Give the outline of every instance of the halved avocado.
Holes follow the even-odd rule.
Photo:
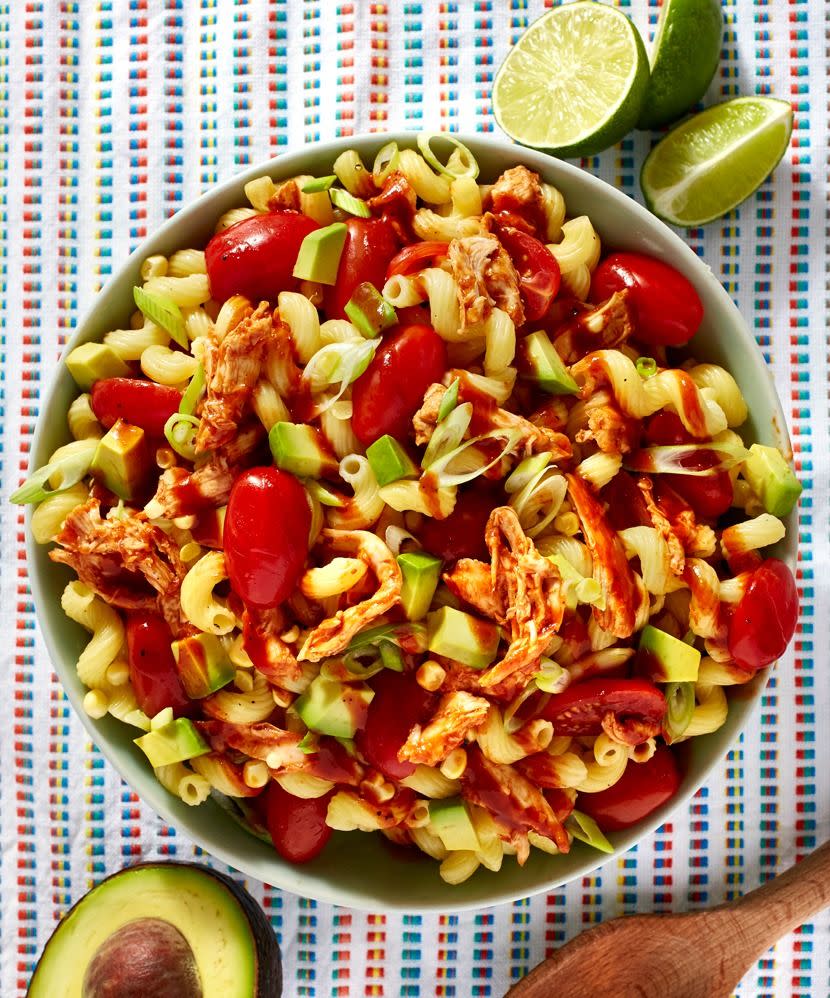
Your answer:
[[[227,876],[193,863],[137,864],[111,876],[90,891],[66,915],[48,941],[29,984],[28,998],[56,998],[60,996],[138,998],[276,998],[282,994],[282,968],[278,942],[265,914],[248,893]]]

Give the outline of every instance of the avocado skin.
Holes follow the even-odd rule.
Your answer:
[[[48,980],[64,981],[63,966],[50,967],[50,947],[81,905],[87,903],[87,898],[115,879],[128,877],[137,871],[151,869],[162,871],[172,868],[189,872],[196,877],[210,878],[229,893],[228,904],[235,903],[242,913],[250,930],[256,956],[255,978],[257,987],[251,998],[281,998],[283,991],[283,975],[280,949],[274,932],[266,915],[245,888],[226,875],[197,864],[172,862],[168,863],[139,863],[121,870],[107,878],[76,902],[58,925],[44,948],[27,989],[28,998],[44,994],[57,995],[61,993],[59,983],[52,987]],[[94,954],[86,954],[88,963]]]

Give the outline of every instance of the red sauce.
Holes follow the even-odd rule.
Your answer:
[[[437,475],[433,472],[427,471],[422,477],[419,484],[419,490],[424,502],[428,515],[436,519],[443,519],[439,494],[440,489]]]
[[[468,753],[468,764],[462,778],[462,783],[466,796],[487,809],[500,825],[509,830],[525,830],[538,819],[533,809],[526,810],[519,806],[518,802],[505,792],[491,773],[482,765],[480,751],[471,749]]]
[[[699,390],[690,376],[686,372],[677,370],[674,374],[680,389],[682,409],[686,416],[687,427],[695,438],[704,438],[708,436],[706,428],[705,417],[700,401]]]
[[[319,778],[324,779],[336,784],[357,786],[362,778],[362,767],[358,761],[348,753],[346,749],[333,738],[323,737],[320,741],[318,750],[309,756],[309,771]]]
[[[212,501],[204,496],[199,485],[198,479],[194,479],[194,474],[190,473],[176,482],[170,490],[176,501],[177,516],[194,515],[212,506]]]
[[[412,224],[414,218],[416,197],[413,189],[403,173],[395,171],[386,178],[381,193],[369,199],[367,203],[375,216],[379,216],[390,225],[403,243],[411,243],[417,239],[413,231]]]
[[[469,432],[474,436],[480,435],[492,429],[496,411],[499,407],[495,399],[490,395],[477,388],[471,381],[465,371],[453,370],[451,376],[459,378],[459,403],[471,402],[473,406],[473,412]]]

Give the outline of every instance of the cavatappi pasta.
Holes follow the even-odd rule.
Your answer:
[[[785,648],[791,627],[745,626],[773,598],[794,627],[795,591],[788,569],[766,551],[781,539],[799,487],[778,450],[748,446],[737,433],[748,412],[736,380],[727,370],[649,338],[624,287],[597,304],[586,303],[603,251],[600,219],[569,215],[562,193],[520,165],[483,184],[472,152],[454,139],[447,160],[421,135],[417,150],[385,145],[370,164],[352,150],[338,157],[328,177],[258,178],[245,186],[248,201],[218,218],[214,241],[145,260],[130,322],[66,358],[80,389],[66,416],[69,439],[12,498],[34,504],[32,534],[77,575],[63,590],[62,609],[88,633],[76,664],[91,717],[111,714],[130,725],[163,787],[194,807],[213,793],[248,803],[245,820],[270,830],[278,851],[297,857],[303,848],[284,839],[297,803],[328,829],[382,833],[433,858],[449,885],[538,849],[555,856],[580,839],[606,850],[604,795],[612,786],[633,796],[660,771],[662,802],[680,783],[672,744],[717,730],[728,717],[728,686],[743,684]],[[275,257],[250,251],[251,233]],[[247,249],[242,270],[227,249]]]

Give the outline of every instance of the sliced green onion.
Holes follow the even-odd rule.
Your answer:
[[[460,405],[451,410],[444,420],[437,424],[424,453],[422,467],[427,470],[438,460],[446,454],[457,449],[469,427],[473,413],[473,404],[468,402]]]
[[[384,624],[365,630],[354,637],[347,648],[347,652],[353,652],[369,646],[376,645],[382,641],[390,642],[402,648],[411,653],[427,651],[427,630],[425,624],[413,623],[409,622],[404,624]]]
[[[191,415],[195,414],[198,403],[204,394],[206,387],[206,379],[204,366],[200,363],[192,377],[188,386],[182,397],[178,412],[185,415]]]
[[[363,200],[354,196],[344,189],[332,187],[329,191],[330,198],[333,205],[348,213],[358,217],[368,218],[371,217],[371,212],[367,203]]]
[[[504,483],[504,489],[506,493],[511,494],[519,492],[528,485],[535,482],[550,463],[551,453],[539,453],[521,461],[506,479]]]
[[[635,367],[639,375],[644,379],[648,379],[654,376],[657,372],[658,368],[656,360],[652,357],[638,357],[635,363]]]
[[[172,449],[183,458],[190,461],[195,460],[195,439],[201,421],[191,414],[175,413],[165,422],[164,434]]]
[[[318,501],[321,505],[334,508],[342,508],[345,500],[329,490],[318,481],[313,479],[309,479],[304,482],[306,490],[312,498]]]
[[[186,333],[184,321],[180,308],[174,301],[165,295],[149,292],[138,286],[134,286],[133,293],[135,305],[145,317],[165,330],[177,344],[185,349],[189,349],[189,341]]]
[[[380,656],[384,667],[393,671],[400,672],[404,672],[404,658],[399,646],[390,641],[382,640],[378,646],[380,652]]]
[[[540,660],[541,671],[535,674],[534,678],[536,687],[543,692],[550,694],[557,694],[563,692],[567,687],[570,681],[570,675],[567,670],[551,659],[544,657]]]
[[[536,698],[533,708],[533,716],[539,716],[549,700],[549,694],[543,693],[537,688],[534,682],[529,682],[522,691],[505,707],[503,715],[504,729],[509,734],[515,734],[525,723],[526,718],[522,717],[519,712],[524,703],[532,697]]]
[[[667,710],[664,721],[664,738],[668,744],[672,744],[682,737],[690,724],[695,708],[695,685],[693,681],[668,683],[664,686],[664,693],[667,704]]]
[[[367,680],[381,672],[384,666],[378,653],[374,648],[368,647],[354,652],[347,652],[343,657],[343,663],[353,680]],[[340,679],[341,677],[333,674],[331,678]],[[325,666],[321,670],[321,674],[325,674]]]
[[[297,745],[298,749],[305,754],[311,754],[317,752],[319,748],[319,736],[316,732],[308,731]]]
[[[727,471],[746,460],[750,452],[738,443],[710,441],[706,443],[659,446],[641,449],[624,456],[623,467],[630,470],[648,473],[664,473],[679,474],[700,477],[708,477],[722,471]],[[711,452],[719,458],[710,468],[696,469],[683,463],[699,452]]]
[[[696,640],[696,636],[692,630],[688,630],[682,639],[685,644],[694,645]]]
[[[521,431],[517,429],[498,428],[490,431],[482,435],[466,441],[454,450],[434,461],[429,470],[430,474],[434,474],[439,488],[463,485],[482,475],[495,466],[504,458],[511,454],[521,438]],[[446,470],[464,451],[485,440],[503,439],[506,441],[500,453],[494,458],[480,467],[470,472],[454,474]]]
[[[324,192],[329,190],[337,179],[336,175],[332,174],[327,176],[316,178],[308,182],[301,190],[302,193],[310,194]]]
[[[605,853],[611,853],[615,850],[594,819],[579,811],[573,810],[565,823],[567,829],[573,837]]]
[[[395,309],[382,296],[375,286],[370,282],[362,282],[355,289],[349,301],[345,307],[347,317],[363,336],[370,339],[377,337],[382,331],[396,324],[398,320]]]
[[[442,423],[457,406],[459,393],[460,379],[456,377],[445,393],[439,407],[437,419],[437,423]]]
[[[464,177],[477,178],[479,174],[479,165],[469,148],[449,133],[434,133],[420,132],[417,138],[417,145],[424,159],[438,172],[453,179]],[[450,169],[449,164],[442,164],[430,146],[431,141],[437,138],[443,139],[453,145],[458,154],[453,154],[456,161],[460,164],[461,168],[456,170]]]
[[[391,141],[383,146],[379,151],[375,159],[372,171],[373,177],[377,185],[381,187],[388,176],[394,172],[398,167],[400,157],[397,142]]]
[[[69,453],[35,471],[10,497],[10,502],[21,505],[38,503],[68,490],[81,481],[88,473],[99,442],[95,437],[84,441],[78,441],[78,446]],[[46,483],[54,479],[56,483],[52,488],[46,488]]]
[[[336,394],[327,400],[321,411],[329,408],[339,400],[352,382],[358,378],[366,369],[374,356],[379,341],[373,340],[363,340],[358,342],[330,343],[316,352],[306,366],[302,378],[309,383],[312,392],[318,392],[339,381],[339,388]]]
[[[548,555],[547,559],[557,567],[565,585],[565,598],[570,609],[574,609],[577,604],[582,603],[594,605],[600,610],[605,610],[605,594],[598,582],[592,577],[583,576],[570,561],[560,554]]]

